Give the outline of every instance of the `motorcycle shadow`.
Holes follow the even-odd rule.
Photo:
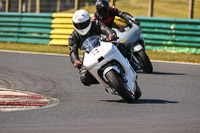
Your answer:
[[[134,104],[171,104],[180,103],[176,101],[172,101],[157,99],[140,99],[136,101],[135,100]]]
[[[185,75],[187,74],[181,73],[175,73],[163,72],[159,72],[155,71],[151,73],[148,74],[159,75]],[[147,74],[149,73],[140,72],[136,72],[139,74]]]
[[[176,101],[172,101],[157,99],[140,99],[138,100],[133,103],[128,103],[129,104],[171,104],[180,103]],[[123,103],[127,103],[127,102],[122,99],[120,100],[101,100],[104,101],[108,102]]]

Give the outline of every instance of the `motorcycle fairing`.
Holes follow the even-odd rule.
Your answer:
[[[126,58],[122,55],[115,45],[110,42],[101,42],[101,45],[92,50],[90,53],[85,53],[85,57],[83,63],[83,64],[90,73],[106,88],[109,88],[109,86],[102,77],[99,76],[98,71],[101,70],[104,65],[113,60],[115,60],[119,62],[122,66],[124,68],[125,74],[125,78],[128,79],[133,79],[128,81],[126,84],[129,89],[134,93],[136,88],[135,84],[133,85],[136,79],[136,74]],[[117,73],[120,69],[115,66],[110,66],[109,70],[113,69],[117,71]],[[105,58],[99,62],[98,58],[102,58],[103,57]],[[93,51],[99,51],[94,53],[96,54],[93,54]],[[103,73],[106,74],[106,72]]]
[[[141,31],[140,27],[136,25],[133,23],[131,23],[132,27],[129,29],[123,32],[118,31],[116,28],[113,28],[117,34],[117,36],[120,38],[116,41],[119,43],[123,43],[127,45],[128,44],[137,42],[139,39],[143,39],[141,36]]]

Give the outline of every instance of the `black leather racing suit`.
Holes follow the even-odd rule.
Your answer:
[[[128,13],[120,11],[114,6],[111,6],[109,11],[106,16],[101,16],[98,12],[97,10],[94,15],[93,20],[98,20],[102,22],[107,26],[111,28],[113,27],[113,23],[114,23],[115,16],[118,16],[125,20],[130,20],[132,21],[138,25],[140,25],[136,23],[139,23],[139,21],[134,18],[136,17],[134,17]]]
[[[72,33],[69,38],[69,44],[68,44],[70,52],[70,58],[73,65],[77,60],[80,60],[78,53],[78,49],[81,49],[82,44],[87,38],[91,36],[103,34],[107,36],[116,34],[115,31],[109,28],[104,24],[101,22],[97,20],[96,21],[92,21],[91,20],[92,24],[90,31],[85,35],[80,35],[75,29]],[[97,84],[98,82],[91,74],[82,67],[80,70],[80,77],[81,81],[84,85],[89,86],[91,84]]]

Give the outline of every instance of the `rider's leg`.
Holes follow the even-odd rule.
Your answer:
[[[90,73],[90,72],[83,68],[81,68],[80,71],[80,79],[82,83],[86,86],[90,86],[92,84],[99,84],[99,83]]]

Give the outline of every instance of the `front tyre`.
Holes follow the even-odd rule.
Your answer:
[[[125,101],[129,103],[133,103],[135,99],[133,93],[129,90],[128,89],[125,84],[124,82],[117,72],[113,70],[110,70],[110,71],[106,73],[105,77],[106,77],[109,83],[110,87],[114,88],[118,93]]]
[[[153,71],[153,67],[151,62],[149,58],[145,52],[146,51],[142,50],[138,52],[137,51],[136,56],[139,61],[139,63],[142,69],[145,73],[152,73]]]
[[[141,97],[142,93],[138,85],[136,84],[135,99],[136,100],[137,100]]]

